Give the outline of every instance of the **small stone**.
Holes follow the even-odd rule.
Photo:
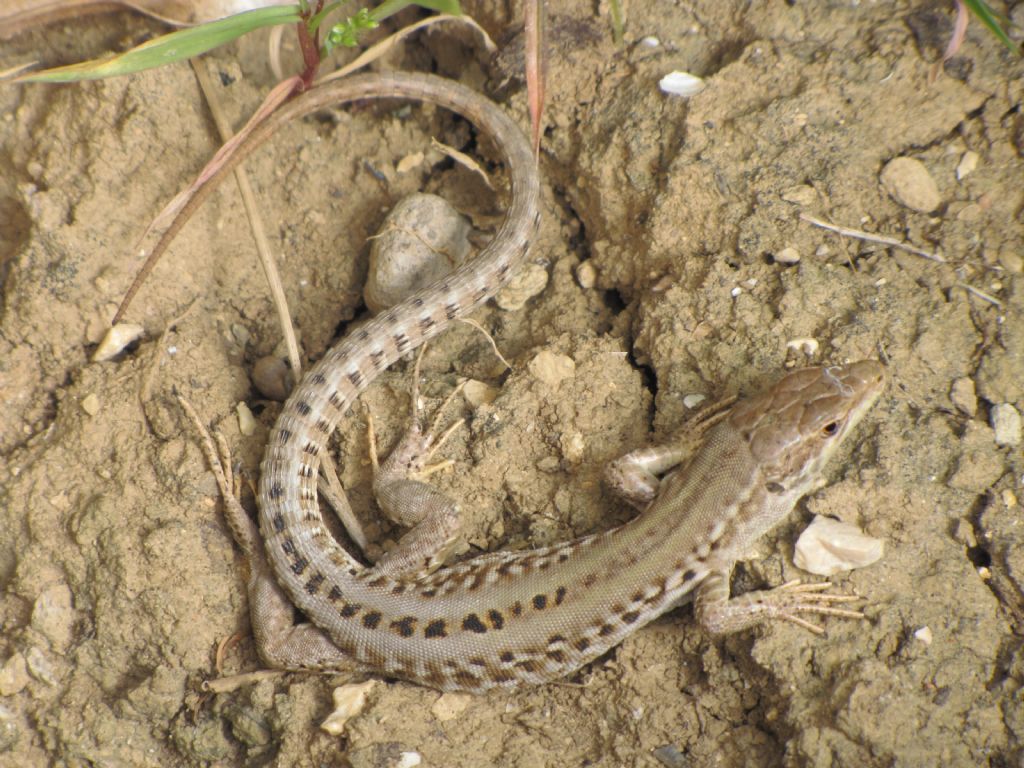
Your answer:
[[[30,680],[27,670],[25,658],[21,653],[15,652],[0,668],[0,696],[11,696],[23,690]]]
[[[482,405],[489,404],[495,400],[500,392],[500,390],[478,380],[468,380],[463,387],[463,395],[465,399],[474,410]]]
[[[403,174],[415,168],[419,167],[423,163],[425,156],[422,151],[418,151],[405,156],[400,159],[396,165],[396,169],[399,174]]]
[[[249,437],[256,432],[257,422],[252,412],[245,402],[239,402],[236,407],[236,411],[238,420],[240,433],[244,436]]]
[[[884,552],[884,541],[866,535],[854,525],[815,515],[814,521],[802,532],[795,546],[794,563],[800,568],[816,575],[830,576],[836,573],[870,565],[880,559]]]
[[[92,362],[100,362],[109,360],[120,354],[132,343],[141,337],[144,332],[143,326],[129,323],[118,323],[110,328],[94,352],[92,358]]]
[[[85,413],[90,416],[96,416],[100,409],[100,401],[95,393],[90,393],[83,398],[80,403],[80,406]]]
[[[252,381],[258,392],[267,399],[281,402],[285,401],[294,385],[294,376],[292,370],[284,360],[276,356],[266,356],[258,359],[253,366]]]
[[[527,366],[530,373],[538,380],[551,387],[556,387],[565,379],[575,376],[575,363],[570,357],[544,350],[534,357]]]
[[[801,258],[799,252],[793,247],[789,246],[776,253],[774,258],[777,263],[784,264],[798,264]]]
[[[931,644],[933,640],[933,634],[931,629],[927,626],[923,626],[914,632],[915,637],[927,646]]]
[[[914,158],[906,157],[898,157],[890,161],[882,171],[880,178],[883,187],[897,202],[913,210],[925,213],[933,212],[942,202],[937,185],[924,163]]]
[[[583,435],[577,431],[573,430],[563,433],[560,439],[561,449],[562,453],[566,460],[572,464],[577,465],[581,463],[584,457],[586,445]]]
[[[585,289],[592,289],[596,283],[597,272],[591,261],[587,260],[578,265],[576,269],[576,276],[578,284]]]
[[[547,285],[549,278],[547,270],[538,264],[529,264],[515,276],[506,287],[499,291],[495,298],[495,302],[498,307],[506,311],[515,311],[521,309],[529,299],[541,293]]]
[[[443,693],[430,709],[436,719],[443,722],[451,720],[459,716],[469,705],[474,698],[469,694],[459,693]]]
[[[7,753],[13,751],[20,739],[21,734],[18,725],[18,719],[13,710],[0,704],[0,754]]]
[[[816,339],[808,337],[799,337],[788,341],[786,345],[788,349],[796,353],[801,353],[810,358],[817,354],[819,347],[819,343]]]
[[[251,335],[248,329],[243,325],[239,323],[232,323],[230,327],[232,336],[240,346],[245,347],[250,340]]]
[[[953,383],[950,395],[951,402],[962,412],[970,417],[974,417],[977,411],[977,398],[974,380],[965,377],[956,379]]]
[[[31,617],[31,626],[48,639],[52,648],[60,653],[67,648],[72,638],[73,627],[76,616],[72,605],[72,595],[70,590],[65,584],[57,584],[48,588],[35,600]]]
[[[1012,251],[1004,251],[999,254],[998,261],[1009,273],[1020,274],[1024,269],[1024,260],[1020,254]]]
[[[372,312],[378,313],[397,304],[412,294],[449,274],[467,261],[472,252],[469,241],[470,223],[444,199],[435,195],[419,193],[404,198],[391,210],[371,244],[368,276],[364,291],[365,302]]]
[[[818,198],[817,191],[811,185],[797,185],[784,190],[781,196],[783,200],[806,207],[812,206],[816,203]]]
[[[994,438],[997,445],[1004,446],[1015,446],[1020,444],[1022,436],[1022,423],[1021,414],[1012,404],[1002,403],[992,407],[990,415],[990,422],[994,432]]]
[[[324,731],[336,736],[342,733],[348,720],[358,714],[364,709],[368,692],[377,684],[377,680],[370,680],[363,683],[343,685],[333,690],[333,697],[335,709],[324,721],[320,726]]]
[[[57,679],[54,673],[53,667],[50,661],[38,647],[33,646],[27,650],[25,657],[28,669],[30,674],[36,679],[48,685],[53,686],[57,684]]]
[[[688,394],[683,397],[683,406],[691,410],[698,407],[707,400],[707,396],[705,394],[697,393],[691,393],[693,394]]]
[[[688,98],[701,92],[705,87],[705,81],[701,78],[683,71],[673,71],[663,77],[659,82],[659,89],[666,94]]]
[[[978,164],[979,156],[976,152],[968,151],[963,154],[956,168],[956,177],[958,181],[961,180],[975,170]]]

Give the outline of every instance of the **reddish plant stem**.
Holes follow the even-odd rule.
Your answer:
[[[301,90],[307,90],[312,84],[317,72],[320,62],[319,41],[319,28],[311,35],[308,25],[309,20],[323,9],[324,0],[317,0],[315,9],[311,9],[304,13],[297,27],[298,38],[303,57],[305,68],[301,74],[302,84]]]

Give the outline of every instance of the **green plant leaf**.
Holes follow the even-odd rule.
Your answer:
[[[985,26],[1010,50],[1019,56],[1021,52],[1020,47],[1012,41],[1002,27],[1000,23],[999,19],[984,0],[964,0],[964,3],[973,14],[978,17]]]
[[[301,21],[298,6],[272,6],[250,11],[191,28],[177,31],[154,39],[115,57],[89,61],[26,74],[14,79],[13,82],[44,82],[55,83],[108,78],[132,73],[188,59],[231,41],[258,28],[283,24],[293,24]]]

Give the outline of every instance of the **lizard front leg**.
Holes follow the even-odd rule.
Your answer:
[[[604,470],[604,480],[607,487],[636,509],[642,511],[656,496],[666,474],[679,469],[701,446],[708,430],[723,419],[736,399],[728,398],[700,410],[688,421],[665,443],[632,451],[609,463]]]

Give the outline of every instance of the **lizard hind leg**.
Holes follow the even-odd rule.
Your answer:
[[[439,431],[442,414],[462,389],[462,383],[443,402],[429,428],[424,430],[422,422],[422,406],[419,395],[419,375],[423,352],[422,348],[415,365],[412,393],[412,423],[385,461],[378,460],[372,420],[368,420],[371,460],[374,470],[374,492],[379,504],[389,518],[401,525],[411,527],[396,547],[379,559],[375,566],[363,575],[370,577],[383,575],[398,577],[425,574],[439,567],[452,552],[459,541],[460,513],[458,503],[425,481],[426,476],[452,465],[452,461],[443,461],[433,465],[426,464],[452,433],[465,422],[461,419],[457,420],[443,432]]]

